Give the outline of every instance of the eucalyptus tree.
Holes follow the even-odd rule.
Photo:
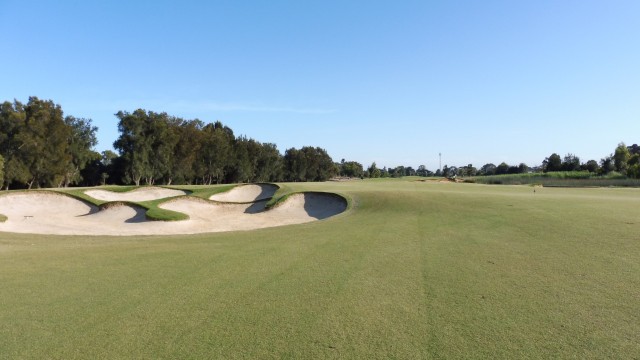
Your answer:
[[[562,160],[561,158],[558,154],[554,153],[547,158],[543,161],[543,166],[544,172],[549,172],[560,171],[562,168]]]
[[[77,183],[82,179],[81,172],[90,161],[99,161],[101,155],[91,149],[97,145],[96,133],[98,128],[92,125],[92,119],[76,118],[72,116],[67,116],[64,120],[65,124],[69,127],[70,131],[68,142],[69,145],[67,150],[71,160],[67,165],[64,177],[64,185],[65,187],[72,183]]]
[[[298,150],[294,148],[286,150],[284,158],[286,178],[290,181],[325,181],[337,174],[337,169],[331,158],[324,149],[317,147],[306,146]]]
[[[295,182],[302,181],[306,181],[307,161],[302,151],[294,148],[286,149],[284,156],[285,176],[285,180]]]
[[[561,170],[564,171],[576,171],[580,169],[580,165],[581,165],[579,157],[573,154],[569,153],[563,158],[563,160],[561,166]]]
[[[339,174],[340,176],[351,177],[356,177],[358,178],[363,176],[364,172],[363,165],[355,161],[344,161],[339,164],[339,169],[340,167]]]
[[[367,169],[368,174],[369,172],[369,177],[373,178],[377,178],[381,177],[381,171],[377,166],[375,162],[373,162]]]
[[[8,190],[12,183],[26,184],[31,177],[29,170],[25,163],[25,155],[24,146],[20,140],[22,131],[24,131],[25,123],[25,118],[24,105],[16,100],[12,103],[7,101],[3,102],[0,106],[0,153],[4,158],[4,188]]]
[[[145,120],[146,126],[146,135],[148,138],[150,152],[149,161],[150,170],[145,180],[147,185],[152,185],[159,181],[164,181],[165,184],[171,184],[175,175],[173,172],[173,164],[175,160],[175,150],[180,138],[177,128],[182,121],[182,119],[169,116],[167,113],[162,113],[148,112]]]
[[[4,159],[1,154],[0,157],[0,188],[4,182]]]
[[[257,164],[257,158],[259,151],[259,145],[252,139],[248,139],[244,136],[240,136],[234,141],[233,145],[232,160],[229,164],[228,176],[227,178],[228,182],[251,182],[254,176]]]
[[[119,138],[113,143],[115,149],[119,151],[122,157],[123,174],[125,183],[132,182],[138,186],[143,178],[151,176],[150,156],[152,156],[150,139],[147,135],[145,120],[148,117],[144,109],[137,109],[132,113],[120,111],[115,115],[119,118],[118,129],[120,133]]]
[[[597,173],[599,168],[598,163],[597,161],[593,160],[589,160],[582,166],[584,169],[592,173]]]
[[[628,147],[623,143],[619,143],[614,152],[613,157],[614,164],[615,170],[625,175],[628,167],[628,161],[630,157],[630,153]]]
[[[62,185],[66,171],[73,158],[69,150],[69,139],[71,135],[71,129],[65,124],[61,107],[50,100],[45,101],[31,96],[28,103],[24,106],[25,118],[25,128],[17,135],[24,151],[23,158],[31,176],[27,184],[29,188],[33,187]]]
[[[189,184],[195,180],[196,176],[197,165],[196,161],[202,146],[202,130],[204,126],[203,122],[197,119],[193,120],[182,120],[178,122],[177,118],[170,129],[177,134],[178,140],[175,147],[173,160],[170,171],[169,184],[173,181],[178,183]]]
[[[213,124],[207,124],[202,130],[202,135],[200,145],[200,152],[197,158],[197,174],[201,179],[203,184],[220,183],[224,181],[225,173],[231,171],[234,165],[232,161],[234,136],[230,128],[223,125],[219,121]]]
[[[283,157],[278,150],[276,145],[272,143],[262,143],[260,145],[259,154],[257,155],[256,168],[254,177],[254,181],[260,182],[277,181],[283,181],[283,168],[284,164]]]

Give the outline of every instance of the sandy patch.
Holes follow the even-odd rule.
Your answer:
[[[278,188],[276,185],[266,184],[250,184],[248,185],[241,185],[235,187],[229,191],[211,196],[210,199],[219,202],[229,202],[240,203],[253,202],[270,198],[274,195]]]
[[[67,196],[50,193],[24,192],[0,196],[0,213],[8,217],[7,221],[0,224],[0,231],[26,233],[72,235],[156,235],[189,234],[226,231],[247,230],[302,223],[323,219],[342,212],[346,209],[346,201],[334,195],[319,193],[296,194],[289,197],[284,203],[272,210],[264,210],[264,202],[245,204],[224,204],[188,197],[171,200],[160,206],[165,209],[181,212],[189,215],[189,220],[167,222],[146,220],[144,209],[124,204],[115,204],[103,209],[98,208]]]
[[[105,190],[88,190],[84,192],[87,195],[96,199],[104,201],[125,201],[138,202],[154,200],[185,195],[188,193],[180,190],[169,189],[156,187],[145,187],[126,192],[116,192]]]

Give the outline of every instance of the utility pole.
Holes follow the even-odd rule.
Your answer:
[[[443,154],[439,153],[439,168],[440,172],[442,172],[441,159],[441,155]]]

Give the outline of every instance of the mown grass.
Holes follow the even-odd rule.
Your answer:
[[[280,184],[290,192],[325,191],[345,194],[354,201],[346,214],[319,222],[253,231],[183,236],[83,237],[0,234],[0,349],[6,358],[395,358],[635,358],[640,352],[640,292],[640,220],[640,190],[610,188],[582,189],[511,187],[392,180],[313,184]]]
[[[208,200],[212,196],[216,194],[228,191],[239,185],[236,184],[224,184],[222,185],[209,185],[211,186],[203,185],[190,185],[176,186],[172,186],[169,188],[180,190],[190,191],[190,196],[194,196],[199,198]]]

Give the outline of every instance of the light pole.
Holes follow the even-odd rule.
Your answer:
[[[439,153],[439,168],[440,172],[442,172],[441,159],[441,155],[443,154]]]

